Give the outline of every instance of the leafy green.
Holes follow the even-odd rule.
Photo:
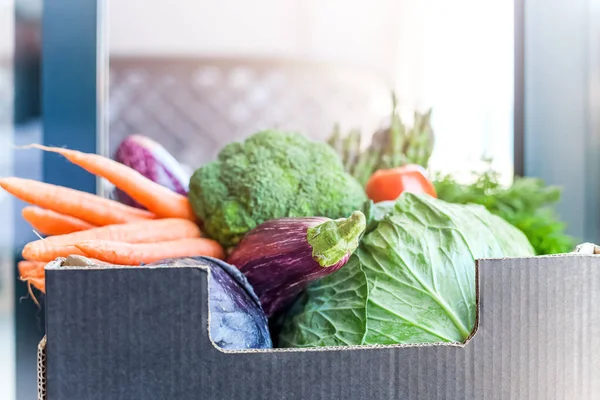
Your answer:
[[[376,228],[364,236],[358,249],[344,268],[311,286],[291,309],[284,323],[279,344],[284,347],[301,347],[438,342],[463,342],[470,334],[474,326],[476,313],[475,276],[475,258],[513,256],[530,256],[534,251],[523,234],[500,218],[489,213],[481,206],[452,204],[428,197],[405,193],[396,202],[392,210],[387,203],[383,206],[391,212],[384,216],[376,212],[369,213],[380,220]]]
[[[469,185],[461,184],[452,177],[447,175],[439,175],[434,183],[439,198],[452,203],[465,204],[473,203],[482,205],[492,213],[501,217],[524,232],[538,255],[563,253],[572,251],[576,241],[565,233],[565,225],[558,217],[552,207],[556,203],[560,200],[561,188],[553,186],[547,186],[542,180],[534,178],[516,177],[512,185],[505,187],[500,183],[498,174],[492,170],[488,170],[476,176],[476,183]]]

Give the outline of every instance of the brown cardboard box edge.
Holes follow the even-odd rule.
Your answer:
[[[461,348],[468,345],[469,341],[476,335],[480,318],[480,308],[479,267],[476,268],[477,280],[477,288],[478,312],[475,329],[467,341],[463,344],[446,344],[448,343],[439,344],[380,346],[376,346],[356,348],[336,348],[303,350],[293,349],[279,349],[267,351],[269,353],[284,353],[288,352],[305,353],[317,352],[322,354],[323,350],[341,353],[350,350],[351,352],[381,349],[395,349],[398,353],[403,348],[413,348],[450,347]],[[46,336],[38,345],[38,396],[39,400],[46,400]],[[600,254],[600,247],[587,243],[577,247],[575,253],[541,257],[535,257],[527,260],[542,262],[545,260],[560,259],[566,257],[577,259],[577,256],[587,256]],[[46,266],[50,270],[58,268],[64,269],[79,269],[84,266],[88,269],[102,270],[109,269],[119,269],[112,267],[102,267],[92,266],[84,259],[70,258],[66,260],[59,260]],[[593,390],[591,385],[585,382],[583,386],[588,386],[588,392],[581,392],[587,394],[600,394],[600,391]],[[419,391],[413,388],[409,398],[428,398],[418,395]],[[365,397],[358,394],[357,397],[330,397],[333,398],[348,398],[357,399]],[[597,358],[591,360],[590,365],[599,366]],[[308,394],[312,397],[284,397],[287,398],[315,398],[314,393]],[[510,262],[518,259],[504,259],[499,261],[506,261]],[[263,351],[252,351],[252,353],[265,353],[264,349]],[[245,397],[249,399],[258,399],[263,397]],[[189,397],[172,397],[173,400],[183,398]],[[482,262],[491,261],[493,260],[479,260],[478,263]],[[488,389],[494,391],[493,383]],[[208,332],[207,325],[204,334]],[[594,325],[594,329],[600,329],[600,328]],[[230,356],[236,357],[236,354],[230,354]],[[505,398],[492,396],[491,398]],[[582,397],[576,397],[584,399],[590,397]],[[221,350],[214,353],[223,353]],[[208,397],[211,399],[219,397]]]

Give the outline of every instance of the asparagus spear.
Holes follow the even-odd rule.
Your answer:
[[[392,92],[392,112],[390,118],[390,126],[386,129],[375,132],[367,149],[362,152],[361,145],[361,137],[360,132],[355,130],[343,138],[338,125],[335,126],[334,131],[328,142],[341,157],[346,170],[362,183],[366,183],[369,178],[377,169],[392,168],[411,163],[418,164],[426,168],[432,153],[434,144],[434,135],[431,126],[431,108],[423,114],[415,112],[413,128],[408,129],[401,119],[397,111],[397,102],[395,96]]]

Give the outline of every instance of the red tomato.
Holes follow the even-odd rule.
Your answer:
[[[366,186],[366,192],[368,197],[376,203],[381,201],[396,200],[404,191],[417,194],[427,194],[433,197],[438,197],[433,185],[426,176],[425,170],[421,167],[417,165],[406,165],[406,166],[390,169],[376,171],[370,178]]]

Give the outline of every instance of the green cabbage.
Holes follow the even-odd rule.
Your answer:
[[[359,248],[344,268],[312,285],[296,302],[284,320],[279,340],[280,347],[300,347],[440,342],[463,342],[472,332],[476,319],[475,259],[514,256],[533,256],[534,251],[523,233],[500,218],[491,214],[482,206],[452,204],[423,195],[403,194],[391,208],[389,203],[382,206],[391,211],[383,217],[379,212],[379,221],[371,232],[365,235]]]

